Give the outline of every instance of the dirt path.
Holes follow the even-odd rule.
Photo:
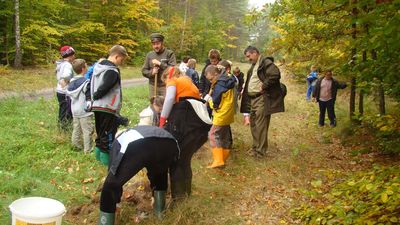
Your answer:
[[[192,161],[193,167],[193,196],[177,207],[168,211],[166,216],[162,222],[155,220],[151,217],[143,220],[139,219],[138,206],[128,201],[123,200],[122,224],[245,224],[302,224],[293,219],[290,210],[300,205],[305,201],[304,192],[311,187],[311,181],[319,180],[323,183],[328,177],[348,171],[356,170],[366,164],[370,164],[370,159],[356,161],[347,154],[351,150],[343,147],[336,136],[340,128],[332,128],[328,127],[318,128],[317,123],[318,111],[316,103],[305,101],[305,86],[285,79],[282,81],[288,86],[288,94],[285,101],[286,113],[273,114],[269,134],[269,142],[270,146],[267,157],[262,159],[256,159],[248,156],[246,152],[251,146],[251,136],[249,128],[242,125],[242,116],[237,114],[236,121],[232,126],[234,138],[234,146],[232,157],[227,161],[227,165],[224,170],[205,169],[211,158],[211,154],[207,147],[201,148]],[[338,123],[344,120],[340,115],[346,115],[345,110],[346,94],[342,93],[337,103]],[[95,222],[97,217],[97,210],[93,210],[89,215],[68,216],[68,220],[79,221],[86,217],[91,221]],[[95,209],[98,207],[97,203],[91,206]]]
[[[12,92],[0,93],[0,100],[12,97],[18,97],[23,96],[21,97],[27,100],[37,100],[41,98],[48,99],[54,98],[55,94],[56,93],[55,88],[48,88],[40,90],[39,90],[32,92],[22,93]],[[140,85],[146,84],[147,80],[147,78],[134,78],[136,79],[122,80],[122,87],[132,87]]]

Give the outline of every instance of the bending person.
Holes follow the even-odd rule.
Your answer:
[[[174,199],[190,196],[191,192],[192,173],[191,166],[191,159],[193,155],[207,140],[208,132],[211,126],[212,122],[208,115],[207,109],[204,103],[200,99],[200,95],[199,91],[188,76],[182,74],[178,67],[171,67],[163,75],[163,79],[166,84],[166,95],[160,120],[160,127],[164,127],[168,131],[176,138],[179,144],[181,151],[180,157],[178,161],[170,167],[171,196]]]
[[[141,169],[146,168],[148,172],[147,175],[150,182],[150,186],[153,192],[155,213],[160,216],[165,207],[165,197],[168,186],[168,169],[179,157],[179,147],[174,137],[166,131],[157,127],[151,126],[138,126],[125,131],[118,136],[113,143],[111,154],[111,162],[108,175],[104,183],[100,200],[100,208],[99,225],[113,225],[115,220],[116,205],[120,202],[123,190],[123,185],[139,172]]]

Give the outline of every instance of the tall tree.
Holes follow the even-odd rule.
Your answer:
[[[14,0],[15,8],[15,37],[16,49],[14,63],[14,67],[17,68],[21,68],[22,66],[22,55],[21,46],[20,25],[19,0]]]

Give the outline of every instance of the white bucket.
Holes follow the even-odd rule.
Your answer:
[[[61,225],[62,218],[66,212],[65,206],[60,202],[56,200],[48,198],[38,197],[28,197],[19,199],[13,202],[9,207],[12,214],[12,225]]]

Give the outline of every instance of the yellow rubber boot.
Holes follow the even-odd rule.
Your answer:
[[[222,167],[224,166],[223,153],[223,149],[221,148],[214,148],[212,149],[213,159],[213,163],[209,166],[206,168],[215,168]]]
[[[228,149],[222,149],[223,153],[223,161],[225,162],[228,158],[230,154],[230,150]]]

